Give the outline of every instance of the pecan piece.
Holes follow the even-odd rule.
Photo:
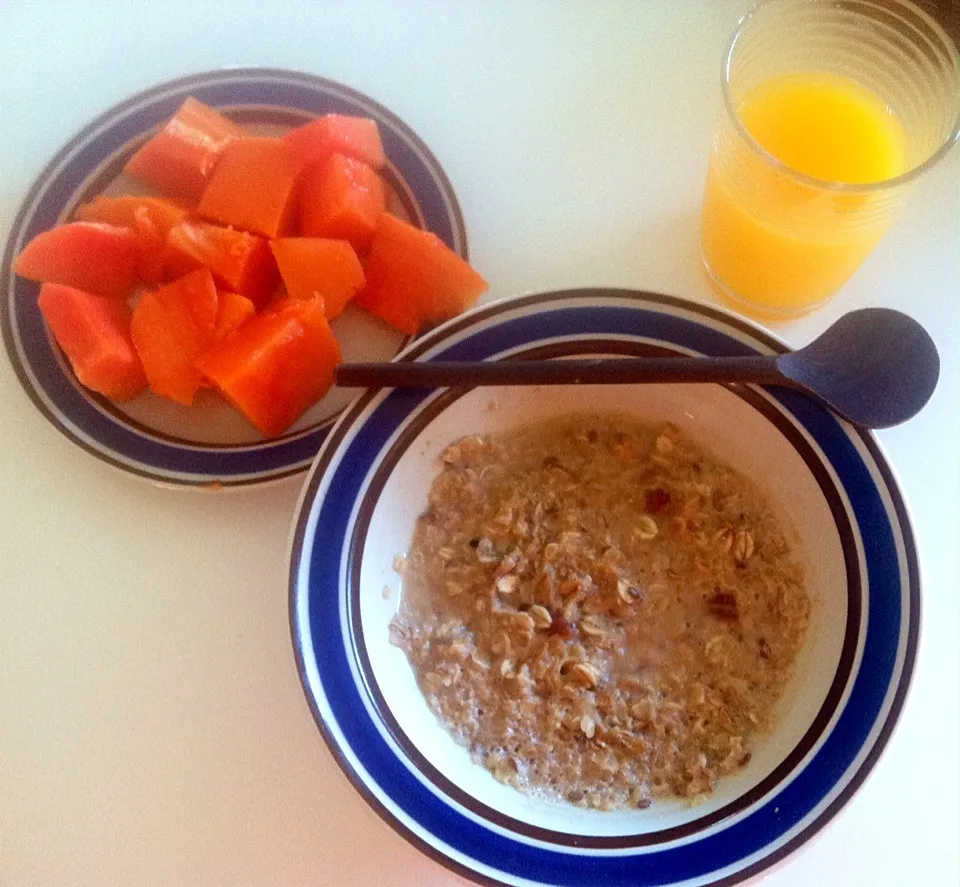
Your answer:
[[[646,511],[651,514],[656,514],[671,504],[671,495],[669,491],[661,487],[648,489],[645,494],[645,503]]]
[[[575,632],[574,627],[561,612],[551,613],[551,624],[548,633],[552,635],[558,635],[565,639],[572,638]]]
[[[716,588],[713,593],[706,601],[709,610],[713,616],[723,621],[736,622],[739,618],[739,611],[736,597],[733,592]]]

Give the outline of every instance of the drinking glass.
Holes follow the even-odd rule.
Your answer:
[[[856,270],[890,226],[911,185],[947,153],[960,132],[960,62],[956,46],[935,20],[906,0],[764,0],[741,20],[730,42],[722,70],[723,109],[714,135],[702,214],[702,254],[712,284],[721,296],[743,311],[762,317],[787,318],[804,314],[827,300]],[[821,178],[782,156],[797,152],[814,165],[843,166],[843,176]]]

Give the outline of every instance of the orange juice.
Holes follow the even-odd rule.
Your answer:
[[[722,294],[753,306],[759,313],[795,315],[815,306],[844,284],[890,225],[892,206],[884,194],[848,187],[886,181],[903,173],[906,167],[906,136],[899,122],[878,97],[854,81],[836,74],[804,72],[772,78],[746,94],[735,110],[740,121],[762,151],[735,132],[720,133],[711,158],[703,209],[702,234],[705,261]]]

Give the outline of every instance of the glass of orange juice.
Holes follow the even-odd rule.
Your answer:
[[[957,48],[936,21],[905,0],[764,0],[740,21],[724,62],[722,86],[724,107],[713,141],[702,214],[703,260],[715,290],[740,309],[763,318],[789,318],[808,312],[830,297],[855,271],[889,227],[911,184],[947,152],[960,133],[960,61]]]

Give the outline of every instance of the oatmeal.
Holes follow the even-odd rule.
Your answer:
[[[695,445],[672,426],[647,427],[624,417],[582,415],[530,426],[502,437],[468,437],[448,447],[402,568],[403,588],[399,612],[390,627],[392,641],[405,651],[428,705],[444,727],[501,781],[522,790],[543,792],[591,808],[646,807],[654,797],[702,795],[711,791],[717,778],[746,764],[754,737],[767,729],[807,630],[809,599],[786,531],[754,484]]]

